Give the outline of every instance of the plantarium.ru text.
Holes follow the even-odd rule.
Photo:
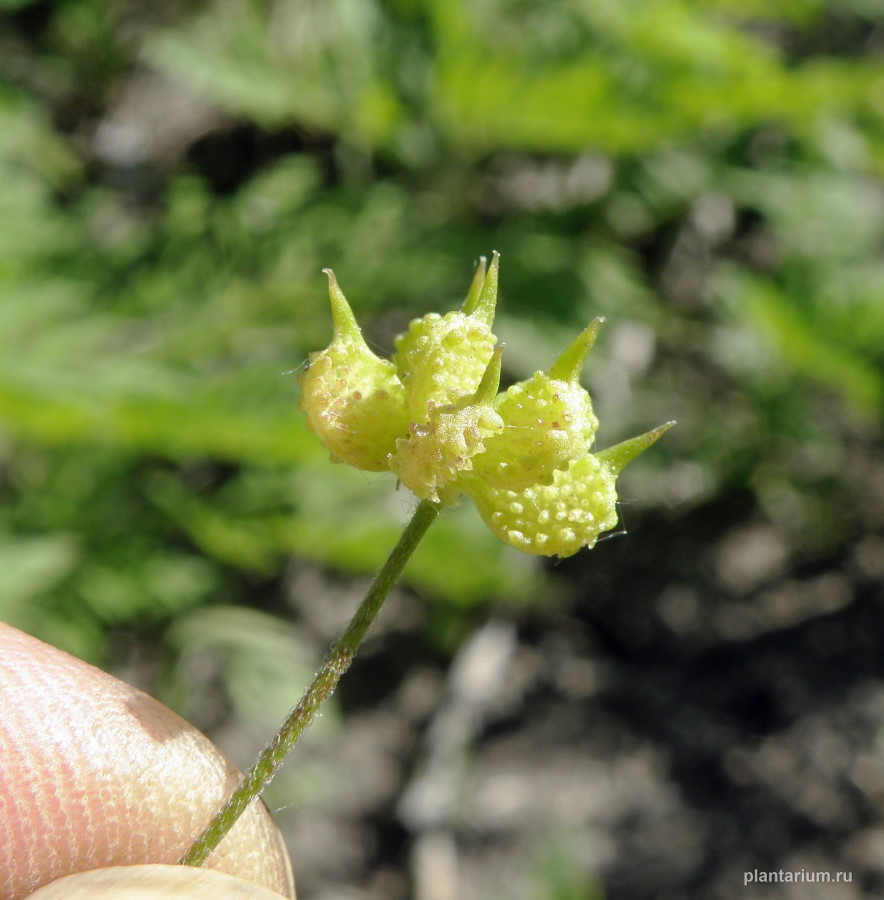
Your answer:
[[[416,546],[441,509],[465,495],[474,501],[485,522],[502,540],[527,553],[564,557],[595,544],[600,534],[616,526],[616,479],[625,466],[675,424],[670,422],[597,453],[590,452],[598,425],[589,394],[578,382],[582,365],[603,320],[595,319],[548,369],[499,393],[502,353],[491,330],[497,297],[499,257],[495,252],[489,267],[482,257],[461,309],[441,315],[432,313],[415,320],[397,340],[393,360],[382,360],[371,351],[331,270],[327,270],[334,327],[333,341],[325,350],[311,354],[300,380],[301,404],[309,428],[326,446],[332,459],[368,471],[391,471],[420,499],[413,516],[347,627],[332,647],[297,706],[222,809],[180,862],[200,866],[252,800],[259,796],[347,668]]]

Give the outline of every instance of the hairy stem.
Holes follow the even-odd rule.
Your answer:
[[[200,866],[217,846],[251,802],[257,798],[275,775],[287,755],[311,721],[322,704],[334,691],[340,678],[350,665],[359,647],[417,545],[438,514],[441,507],[424,499],[419,504],[396,545],[373,581],[365,597],[347,626],[326,656],[320,669],[296,706],[286,719],[276,736],[264,750],[226,803],[180,860],[181,865]]]

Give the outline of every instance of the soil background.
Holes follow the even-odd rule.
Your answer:
[[[477,612],[452,658],[441,656],[421,639],[432,611],[425,599],[399,590],[338,693],[340,720],[332,737],[312,736],[287,764],[320,786],[274,808],[290,844],[302,900],[494,900],[498,898],[643,900],[884,897],[884,651],[884,547],[877,506],[868,490],[853,522],[854,533],[814,553],[798,546],[764,516],[749,493],[736,492],[698,509],[632,516],[629,530],[549,569],[561,589],[558,601],[514,608],[506,603]],[[365,586],[302,564],[291,565],[288,597],[301,621],[311,623],[318,653],[337,627],[329,608],[343,614]],[[244,766],[259,737],[227,722],[213,735]],[[884,485],[884,468],[870,447],[863,485]]]

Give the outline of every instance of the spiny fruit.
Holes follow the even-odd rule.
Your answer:
[[[418,497],[440,505],[453,504],[463,492],[473,499],[487,524],[502,539],[518,549],[535,554],[569,556],[584,546],[592,548],[600,534],[616,526],[616,478],[625,465],[653,443],[673,422],[595,454],[590,452],[598,425],[589,394],[578,382],[583,363],[597,336],[602,319],[595,319],[550,368],[498,394],[502,351],[491,331],[497,297],[499,257],[495,252],[490,267],[481,259],[462,308],[442,315],[432,313],[415,320],[397,340],[393,362],[380,359],[368,347],[332,272],[327,270],[334,323],[333,341],[326,350],[310,355],[306,370],[300,375],[301,401],[308,425],[328,449],[332,460],[370,471],[390,470]]]
[[[431,406],[454,405],[475,391],[490,361],[497,340],[491,331],[497,296],[499,257],[496,252],[486,273],[486,260],[481,258],[462,309],[442,315],[432,313],[411,322],[407,331],[396,338],[394,361],[398,375],[407,392],[407,404],[411,420],[417,423],[428,422]]]
[[[617,520],[615,480],[627,463],[650,445],[675,423],[670,422],[646,434],[633,438],[597,455],[587,453],[574,460],[566,469],[555,470],[549,484],[536,483],[520,491],[492,487],[475,472],[462,478],[463,490],[474,502],[487,525],[504,541],[525,552],[541,555],[570,556],[583,547],[593,547],[601,534],[615,527]]]
[[[552,484],[554,471],[567,469],[571,462],[581,457],[590,449],[598,424],[588,392],[579,385],[579,376],[584,360],[596,337],[603,320],[598,318],[572,343],[548,372],[536,372],[530,379],[515,384],[498,397],[495,408],[506,424],[505,430],[486,441],[486,452],[476,460],[475,470],[488,485],[503,490],[521,491],[533,484]]]
[[[333,342],[323,351],[310,354],[306,368],[299,378],[301,392],[300,407],[306,415],[308,429],[315,433],[326,447],[333,462],[343,462],[368,471],[384,471],[388,469],[388,458],[398,437],[408,434],[409,423],[405,405],[405,390],[398,378],[393,364],[376,356],[367,345],[350,307],[331,270],[325,270],[328,277],[334,327]]]
[[[492,487],[478,479],[465,480],[465,491],[475,503],[485,522],[500,538],[518,549],[532,554],[570,556],[582,547],[592,547],[601,533],[613,528],[617,522],[615,476],[591,454],[587,453],[570,464],[567,469],[554,471],[550,484],[534,484],[521,491],[505,490]]]
[[[441,406],[430,405],[427,422],[423,424],[411,423],[409,437],[396,440],[396,453],[391,457],[390,466],[400,479],[420,498],[440,503],[448,494],[447,487],[456,481],[460,473],[472,469],[474,457],[484,455],[484,440],[504,429],[504,422],[492,406],[499,384],[502,347],[494,353],[479,386],[474,393],[454,404]]]

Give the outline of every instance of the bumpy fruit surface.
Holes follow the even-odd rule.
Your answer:
[[[309,427],[327,447],[332,458],[371,472],[389,469],[418,497],[440,505],[453,504],[462,492],[472,498],[489,527],[503,540],[526,553],[565,556],[594,545],[601,534],[617,526],[616,479],[625,466],[670,427],[673,422],[595,454],[590,452],[598,425],[590,396],[579,383],[581,367],[602,323],[599,318],[575,339],[552,367],[498,394],[502,350],[491,331],[497,295],[498,258],[496,253],[488,270],[481,260],[462,309],[442,315],[432,313],[412,322],[407,332],[397,338],[393,362],[380,359],[368,348],[347,302],[328,269],[335,335],[328,349],[310,355],[308,367],[300,377],[301,402]]]
[[[430,408],[455,404],[475,392],[491,359],[496,341],[491,329],[496,301],[499,258],[495,253],[490,269],[485,272],[485,259],[481,260],[463,308],[443,315],[432,313],[411,322],[407,331],[396,339],[395,363],[398,374],[406,390],[409,415],[413,422],[424,423],[430,419]]]
[[[582,333],[548,372],[538,372],[526,381],[515,384],[498,397],[495,407],[505,422],[505,429],[486,443],[486,452],[476,460],[475,470],[488,485],[503,490],[521,491],[534,484],[551,484],[555,471],[565,469],[590,450],[598,424],[588,392],[579,383],[580,370],[587,353],[593,344],[602,320],[598,318]]]
[[[492,487],[477,478],[470,478],[465,484],[465,491],[475,503],[486,524],[504,541],[524,552],[540,555],[570,556],[583,547],[593,547],[601,533],[612,529],[617,523],[615,473],[588,452],[564,470],[554,471],[550,485],[537,484],[520,491],[503,490]]]
[[[405,404],[405,392],[392,363],[376,356],[367,345],[346,300],[330,270],[326,270],[328,275],[335,330],[332,342],[324,351],[310,354],[307,367],[299,378],[301,392],[300,407],[306,414],[307,426],[324,444],[333,462],[344,462],[366,471],[384,471],[388,469],[388,459],[398,437],[408,434],[409,425]]]
[[[426,424],[411,423],[409,437],[396,440],[396,454],[391,455],[390,467],[404,484],[418,497],[440,503],[449,494],[448,487],[453,484],[461,473],[473,469],[473,457],[483,458],[485,447],[483,441],[490,436],[501,432],[505,426],[502,419],[492,406],[499,383],[501,354],[499,349],[493,356],[475,393],[456,404],[437,407],[431,404]]]

